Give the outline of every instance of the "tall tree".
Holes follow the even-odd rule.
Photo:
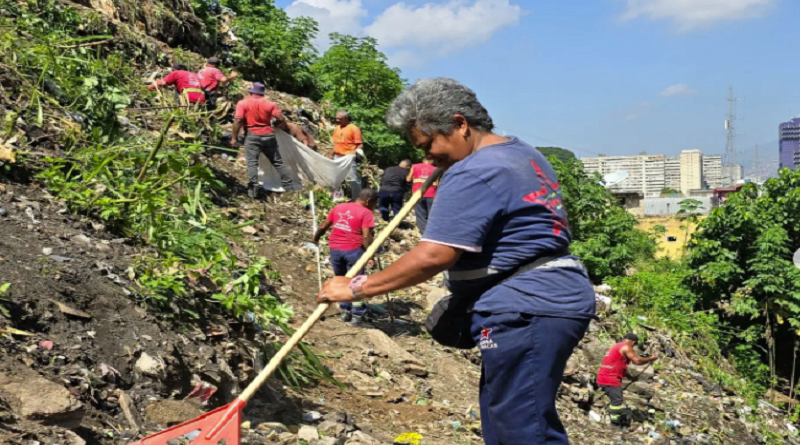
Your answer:
[[[308,17],[290,18],[285,11],[274,4],[274,0],[222,0],[223,5],[233,10],[237,15],[234,24],[234,31],[240,42],[230,53],[230,59],[247,80],[262,81],[271,88],[299,95],[311,95],[314,90],[314,78],[311,71],[311,65],[316,61],[318,54],[313,42],[318,32],[318,25],[316,21]]]
[[[568,162],[577,158],[572,151],[563,148],[557,147],[536,147],[541,153],[547,157],[554,156],[563,162]]]
[[[400,69],[389,67],[386,56],[377,49],[378,41],[371,37],[362,38],[334,33],[330,36],[332,45],[312,67],[317,82],[319,98],[329,101],[335,108],[348,110],[352,115],[354,123],[361,127],[368,156],[371,162],[376,162],[381,165],[393,164],[405,157],[419,157],[413,147],[400,136],[391,132],[385,125],[385,114],[392,101],[404,88],[405,82],[400,75]]]

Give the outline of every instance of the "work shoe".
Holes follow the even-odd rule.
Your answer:
[[[352,318],[347,324],[354,327],[372,327],[367,318],[365,314],[358,315],[353,313]]]
[[[352,311],[348,311],[342,310],[340,317],[342,321],[343,322],[347,323],[351,321],[353,317]]]

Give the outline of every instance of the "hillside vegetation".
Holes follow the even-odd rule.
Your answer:
[[[179,343],[184,332],[200,331],[213,338],[223,325],[231,339],[252,341],[240,349],[262,357],[270,355],[309,304],[308,294],[292,302],[278,295],[298,292],[281,273],[268,239],[279,238],[289,245],[302,245],[309,219],[299,198],[286,198],[256,209],[241,203],[237,178],[219,165],[220,139],[225,129],[217,118],[199,109],[173,109],[174,98],[143,90],[144,81],[173,60],[187,61],[198,69],[203,56],[226,54],[226,64],[242,72],[247,81],[264,81],[272,88],[318,100],[329,115],[339,107],[350,110],[356,123],[363,128],[369,160],[385,166],[406,157],[419,158],[420,153],[382,122],[387,106],[406,84],[399,70],[388,66],[374,39],[332,34],[330,48],[320,56],[311,43],[318,30],[312,19],[291,19],[270,0],[177,3],[106,1],[81,4],[48,0],[0,2],[0,182],[42,191],[50,204],[75,218],[74,225],[99,224],[109,240],[120,239],[131,248],[125,263],[113,275],[129,284],[130,315],[143,308],[150,324],[170,332],[170,342]],[[797,331],[800,326],[800,270],[792,264],[792,255],[800,246],[800,172],[783,171],[759,191],[751,183],[701,222],[680,261],[655,260],[657,232],[640,232],[635,218],[618,206],[597,177],[585,175],[580,162],[560,151],[549,158],[558,173],[574,239],[572,251],[583,259],[595,284],[610,284],[613,316],[604,322],[607,337],[632,330],[646,336],[665,335],[692,359],[693,371],[728,392],[737,392],[753,407],[766,395],[796,421],[795,398]],[[0,276],[0,331],[9,342],[42,325],[30,321],[43,312],[12,281]],[[280,372],[284,383],[299,392],[334,378],[327,363],[338,354],[304,345]],[[158,389],[160,394],[186,394],[192,373],[181,367],[182,383]],[[81,400],[100,411],[120,414],[119,406],[108,407],[86,392]],[[236,384],[251,379],[254,368],[240,359]],[[318,191],[321,215],[333,204],[330,194]],[[764,432],[763,442],[784,443],[779,434]],[[475,358],[444,351],[463,365]],[[293,264],[295,279],[312,271]],[[48,265],[37,272],[56,282]],[[236,83],[227,93],[232,99],[241,94]],[[431,342],[418,341],[414,345],[428,352]],[[302,289],[312,294],[316,279]],[[301,212],[300,216],[281,216],[282,212]],[[398,254],[409,245],[397,243]],[[228,345],[217,344],[220,356]]]

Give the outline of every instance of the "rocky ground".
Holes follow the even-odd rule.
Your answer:
[[[127,239],[113,237],[102,224],[70,214],[63,205],[33,184],[0,181],[0,284],[11,283],[0,304],[10,312],[0,318],[0,444],[122,444],[201,414],[232,399],[269,357],[258,353],[257,342],[277,339],[278,333],[259,332],[249,323],[210,319],[191,329],[157,317],[135,300],[131,276],[138,249]],[[311,333],[307,340],[342,385],[323,382],[293,390],[274,378],[245,410],[244,437],[246,443],[366,444],[423,443],[430,445],[481,443],[477,390],[481,359],[477,352],[441,348],[420,329],[428,308],[443,294],[437,279],[423,285],[372,301],[376,319],[373,328],[353,328],[340,322],[334,309]],[[629,430],[611,428],[605,413],[606,398],[594,389],[594,373],[615,332],[613,318],[606,310],[570,361],[557,405],[575,444],[653,443],[658,444],[731,444],[796,443],[796,428],[780,410],[763,401],[755,408],[699,374],[690,354],[677,348],[665,332],[650,331],[645,349],[664,357],[654,366],[630,370],[635,379],[626,383],[626,401],[636,408],[637,419]],[[314,309],[317,285],[315,257],[303,246],[311,234],[311,217],[297,195],[260,203],[241,200],[235,204],[239,212],[259,221],[244,234],[283,276],[275,293],[295,307],[295,325]],[[393,235],[389,251],[380,259],[387,264],[410,248],[417,238],[410,223]],[[207,161],[233,180],[241,180],[243,167],[214,155]],[[330,266],[323,266],[323,277],[331,276]]]

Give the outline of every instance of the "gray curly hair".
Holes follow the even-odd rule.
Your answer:
[[[487,111],[478,100],[476,94],[470,89],[455,80],[448,78],[435,78],[433,79],[421,79],[405,90],[395,99],[387,112],[387,123],[389,127],[396,131],[408,133],[412,128],[417,127],[419,131],[429,136],[438,133],[449,135],[456,129],[454,114],[462,115],[470,126],[480,131],[488,132],[494,128],[493,122]]]

